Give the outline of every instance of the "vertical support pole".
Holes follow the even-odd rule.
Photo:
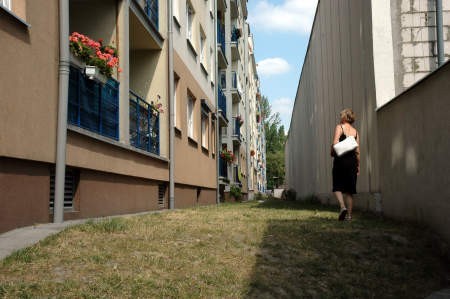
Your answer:
[[[67,123],[68,97],[69,78],[70,70],[69,45],[69,2],[65,0],[59,0],[60,42],[59,80],[59,95],[58,114],[56,160],[55,185],[54,216],[54,223],[62,223],[64,220],[64,191],[65,179],[66,157]]]
[[[442,0],[436,0],[436,24],[437,44],[438,64],[438,68],[444,64],[445,60],[444,44],[443,31],[443,17]]]
[[[168,9],[168,69],[169,93],[168,91],[169,99],[169,131],[169,161],[169,209],[175,209],[174,188],[174,166],[175,161],[174,152],[174,136],[175,132],[174,113],[174,75],[173,52],[174,51],[173,44],[173,0],[167,1]]]

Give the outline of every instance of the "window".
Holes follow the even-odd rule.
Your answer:
[[[201,143],[202,141],[202,147],[208,149],[208,143],[209,119],[208,115],[206,112],[202,112],[201,121],[201,130],[202,138]]]
[[[211,129],[211,149],[213,154],[215,153],[216,139],[216,124],[215,120],[212,120]]]
[[[0,5],[1,5],[5,8],[9,10],[11,10],[11,0],[0,0]]]
[[[192,24],[193,26],[194,11],[190,2],[187,2],[186,5],[186,11],[187,29],[187,40],[188,38],[191,42],[193,39],[193,29]]]
[[[206,48],[206,38],[202,28],[200,28],[200,63],[204,64],[205,66],[206,62],[206,58],[205,56]]]
[[[178,126],[177,117],[177,106],[178,108],[177,101],[177,92],[179,80],[179,78],[177,74],[174,74],[174,96],[173,94],[174,102],[174,126],[176,127]]]
[[[188,93],[187,106],[187,119],[188,137],[195,139],[194,138],[194,111],[195,101],[193,97],[189,94]]]
[[[172,0],[173,5],[172,10],[173,8],[173,15],[175,18],[179,19],[179,0]]]
[[[209,65],[211,77],[211,82],[214,83],[215,77],[214,59],[215,58],[214,56],[214,52],[212,48],[210,48],[210,65]]]

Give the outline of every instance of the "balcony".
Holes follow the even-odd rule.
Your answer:
[[[218,61],[219,69],[223,69],[227,67],[228,66],[228,62],[226,58],[225,36],[225,31],[223,26],[219,21],[217,24],[217,32],[218,54]]]
[[[234,144],[236,145],[240,145],[242,141],[241,134],[241,129],[240,131],[241,126],[240,119],[237,117],[233,117],[232,128],[232,134],[231,136]]]
[[[218,109],[219,115],[219,125],[222,126],[227,126],[228,124],[226,104],[226,97],[223,92],[221,87],[219,85],[218,90],[218,105],[219,111]]]
[[[230,89],[232,95],[232,99],[233,103],[239,103],[242,98],[238,82],[238,77],[237,72],[233,71],[232,74],[232,85]]]
[[[228,165],[226,161],[219,157],[219,177],[227,179],[228,175]]]
[[[69,86],[68,113],[68,123],[75,126],[85,129],[103,136],[117,140],[119,139],[119,82],[111,78],[104,84],[86,77],[80,68],[70,65]]]
[[[144,49],[149,50],[162,49],[164,39],[159,32],[159,4],[158,0],[132,0],[130,3],[130,48],[142,50]]]
[[[129,114],[130,112],[130,145],[154,154],[159,155],[160,153],[160,142],[159,119],[159,113],[152,105],[148,103],[135,93],[130,90]]]
[[[231,43],[230,45],[231,49],[231,53],[232,61],[235,61],[240,60],[239,43],[239,39],[241,36],[242,35],[241,30],[235,27],[233,27],[231,35]]]

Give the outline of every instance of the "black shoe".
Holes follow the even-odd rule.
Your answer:
[[[347,210],[348,209],[345,208],[341,209],[338,219],[339,221],[343,221],[344,220],[346,215],[347,215]]]

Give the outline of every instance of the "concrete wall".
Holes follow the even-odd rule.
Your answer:
[[[426,224],[450,241],[450,192],[449,175],[450,163],[448,157],[450,150],[450,125],[449,121],[450,109],[450,103],[446,95],[450,94],[450,63],[448,63],[420,83],[399,96],[377,112],[378,121],[380,164],[381,177],[380,182],[382,194],[384,214],[390,217],[415,221]]]
[[[375,95],[372,49],[371,5],[370,1],[350,0],[320,0],[298,88],[286,147],[288,187],[296,190],[299,197],[314,194],[330,198],[332,187],[332,160],[330,150],[335,127],[339,120],[338,114],[343,109],[348,107],[353,109],[357,117],[355,125],[360,136],[361,158],[361,173],[358,178],[357,189],[358,193],[366,194],[379,192],[376,124],[375,113],[376,102]]]
[[[59,41],[58,8],[57,1],[38,0],[36,1],[27,1],[25,8],[26,22],[32,26],[29,28],[8,13],[1,7],[0,12],[0,104],[0,156],[4,156],[49,162],[55,161],[58,83],[58,58]]]
[[[50,169],[48,164],[0,157],[0,233],[19,227],[32,225],[36,223],[43,223],[48,222],[49,210]]]

